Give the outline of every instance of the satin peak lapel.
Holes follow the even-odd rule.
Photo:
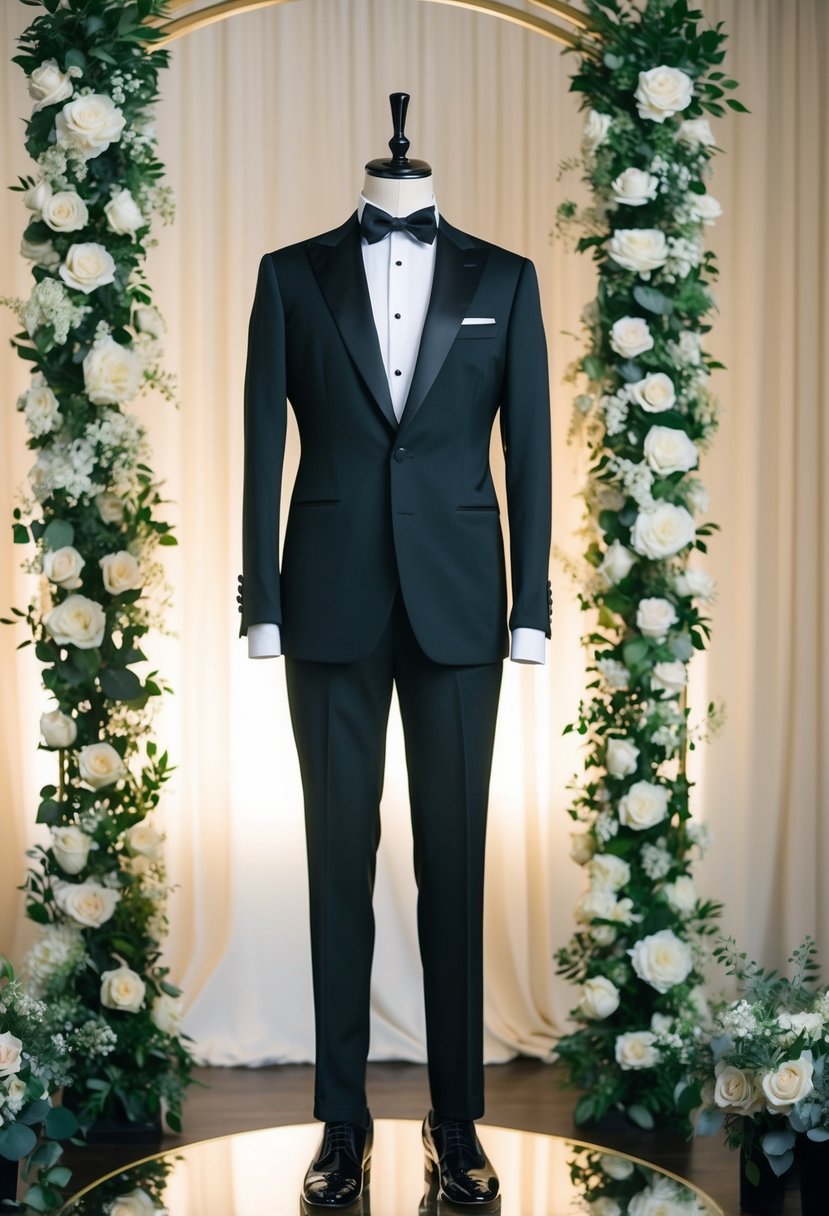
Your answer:
[[[485,247],[476,245],[460,231],[445,223],[441,217],[438,228],[433,284],[411,385],[400,421],[401,428],[415,416],[432,386],[448,354],[479,283],[488,252]],[[461,245],[455,235],[467,244]]]
[[[356,209],[343,226],[330,236],[330,240],[308,242],[307,249],[309,259],[323,295],[351,357],[361,376],[385,417],[394,429],[398,429],[374,320],[361,252]]]

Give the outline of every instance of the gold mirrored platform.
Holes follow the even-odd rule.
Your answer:
[[[315,1122],[237,1134],[192,1144],[148,1158],[104,1178],[72,1198],[62,1212],[69,1216],[217,1216],[294,1216],[323,1212],[323,1208],[304,1209],[299,1198],[302,1178],[320,1138],[321,1124]],[[720,1206],[689,1183],[638,1159],[577,1141],[479,1123],[479,1135],[501,1179],[501,1197],[491,1209],[503,1216],[575,1216],[578,1212],[624,1216],[661,1211],[691,1216],[725,1216]],[[438,1200],[425,1185],[419,1121],[376,1120],[369,1188],[359,1202],[344,1210],[346,1216],[457,1216],[463,1210]]]

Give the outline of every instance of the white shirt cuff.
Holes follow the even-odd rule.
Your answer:
[[[248,658],[260,658],[273,657],[281,655],[281,634],[279,625],[275,623],[258,623],[247,626]]]
[[[533,664],[544,664],[546,656],[546,636],[543,631],[529,628],[520,627],[513,630],[510,658],[513,662]]]

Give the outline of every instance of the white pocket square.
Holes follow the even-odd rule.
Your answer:
[[[462,320],[462,325],[490,324],[494,324],[496,320],[494,317],[467,317]]]

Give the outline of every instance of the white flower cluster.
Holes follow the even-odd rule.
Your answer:
[[[657,881],[665,877],[671,869],[674,863],[673,857],[665,846],[666,842],[664,838],[660,838],[656,843],[645,843],[640,853],[640,863],[645,874],[653,881]]]
[[[608,459],[606,467],[609,474],[624,487],[625,492],[632,497],[640,508],[648,509],[654,506],[652,491],[654,480],[654,472],[647,462],[635,462],[612,454]]]
[[[69,331],[80,323],[84,315],[91,310],[89,305],[74,304],[65,285],[55,278],[44,278],[34,286],[29,300],[22,310],[21,321],[32,338],[42,326],[53,325],[55,345],[63,345],[67,340]]]
[[[699,238],[669,237],[667,241],[667,250],[662,278],[670,282],[685,278],[701,261],[703,250],[702,242]]]
[[[41,926],[37,939],[26,955],[24,963],[28,989],[34,996],[43,996],[48,987],[55,979],[73,972],[86,955],[80,928],[68,922],[58,922],[53,924]]]

